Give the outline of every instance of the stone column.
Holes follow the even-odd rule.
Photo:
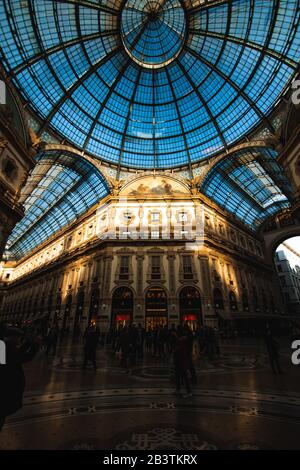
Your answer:
[[[167,252],[168,266],[168,270],[169,290],[168,309],[168,313],[169,327],[172,323],[179,324],[180,321],[179,302],[176,296],[176,286],[175,265],[176,253],[172,251]]]
[[[137,295],[134,304],[135,312],[135,316],[136,320],[144,325],[145,323],[145,312],[144,307],[145,303],[144,296],[144,254],[142,250],[139,250],[136,256],[136,262],[137,260],[136,269],[136,289]]]
[[[203,320],[204,324],[211,325],[215,325],[216,321],[215,308],[214,310],[211,288],[211,276],[209,262],[209,258],[206,256],[199,255],[200,271],[201,275],[202,287],[204,298],[200,299],[202,300]]]
[[[108,331],[110,325],[111,315],[111,279],[112,269],[113,253],[109,250],[104,256],[104,270],[102,278],[103,282],[103,288],[101,298],[102,296],[102,302],[99,309],[101,309],[99,326],[101,331]]]

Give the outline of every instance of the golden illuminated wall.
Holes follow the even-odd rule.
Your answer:
[[[47,316],[58,319],[61,325],[73,327],[75,319],[80,315],[80,328],[84,328],[90,317],[99,323],[100,329],[109,329],[113,293],[119,286],[126,286],[132,290],[134,299],[133,320],[144,323],[146,290],[152,286],[161,286],[167,293],[169,318],[175,323],[180,321],[179,296],[183,286],[194,286],[200,293],[202,307],[201,314],[203,322],[215,323],[218,313],[228,318],[241,315],[269,313],[280,306],[272,269],[264,260],[264,247],[262,241],[223,212],[204,197],[191,191],[189,187],[171,178],[148,178],[140,179],[124,187],[118,195],[109,197],[64,233],[41,247],[37,252],[15,264],[2,266],[2,282],[7,286],[1,315],[21,321]],[[215,289],[219,289],[223,296],[224,308],[217,305],[214,296]],[[152,277],[153,256],[159,265],[160,277]],[[128,257],[128,271],[125,277],[120,273],[124,257]],[[230,298],[233,293],[237,303],[234,309]],[[187,260],[190,264],[188,275],[185,271]],[[248,307],[244,301],[246,291],[248,299]],[[78,300],[81,295],[80,313],[78,309]]]

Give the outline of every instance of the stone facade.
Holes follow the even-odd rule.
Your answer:
[[[245,318],[279,312],[281,308],[273,267],[266,260],[263,240],[239,223],[202,195],[194,192],[181,181],[164,177],[150,178],[138,178],[124,186],[118,195],[109,196],[62,233],[49,240],[25,258],[18,261],[3,263],[1,270],[2,289],[6,294],[1,307],[1,319],[17,321],[34,321],[40,318],[56,319],[64,327],[84,329],[91,319],[98,323],[102,331],[107,331],[115,321],[114,297],[120,287],[132,293],[131,322],[146,324],[149,313],[147,302],[149,289],[158,289],[165,294],[166,309],[163,313],[170,324],[184,321],[183,313],[188,313],[188,304],[182,292],[198,292],[197,323],[216,324],[220,317],[228,319]]]

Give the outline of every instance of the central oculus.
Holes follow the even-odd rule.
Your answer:
[[[127,52],[135,62],[144,67],[153,69],[162,67],[170,63],[179,55],[184,43],[186,31],[186,22],[185,13],[179,1],[177,0],[128,0],[125,5],[122,11],[121,22],[121,35],[123,44]]]

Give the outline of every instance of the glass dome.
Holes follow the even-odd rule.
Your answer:
[[[186,26],[185,12],[178,0],[160,1],[151,1],[145,2],[138,0],[130,0],[125,3],[121,16],[121,33],[122,41],[127,52],[136,63],[147,68],[155,69],[170,64],[179,54],[183,46],[185,38]]]
[[[268,117],[294,75],[299,59],[300,44],[299,23],[299,0],[129,0],[125,1],[103,0],[66,1],[42,0],[26,2],[19,0],[3,0],[0,5],[1,60],[9,76],[33,111],[42,119],[40,135],[50,127],[63,139],[101,159],[121,166],[139,168],[166,168],[188,165],[216,154],[243,138],[252,129],[261,122],[272,131],[272,125]]]

